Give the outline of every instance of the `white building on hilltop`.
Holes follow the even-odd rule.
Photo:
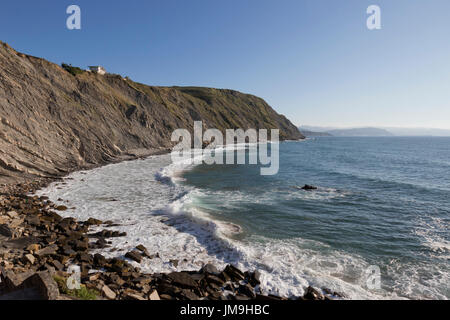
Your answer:
[[[106,73],[106,69],[104,67],[100,66],[89,66],[89,69],[94,73],[100,74],[101,75],[105,75]]]

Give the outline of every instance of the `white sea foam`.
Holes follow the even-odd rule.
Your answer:
[[[239,241],[234,236],[242,232],[240,226],[215,219],[194,205],[193,201],[200,191],[180,185],[181,173],[193,166],[189,162],[171,163],[169,155],[151,157],[147,159],[115,164],[85,172],[73,173],[65,184],[56,183],[38,193],[48,195],[55,203],[59,197],[69,201],[69,206],[77,208],[63,213],[82,220],[92,217],[104,220],[112,220],[121,225],[112,229],[128,232],[126,237],[112,239],[112,245],[117,251],[102,251],[106,256],[111,257],[124,254],[139,244],[146,246],[151,253],[159,253],[160,258],[150,260],[146,259],[140,266],[146,272],[165,272],[187,270],[197,270],[207,263],[212,263],[222,268],[228,263],[233,263],[243,269],[262,271],[262,290],[266,293],[297,296],[303,294],[305,286],[326,287],[338,292],[342,292],[350,299],[383,299],[409,297],[430,297],[446,298],[433,292],[426,292],[431,286],[427,283],[417,290],[418,277],[412,285],[408,277],[416,272],[412,266],[402,271],[399,262],[393,261],[388,270],[393,279],[391,287],[397,292],[407,292],[402,296],[385,290],[371,291],[366,288],[364,272],[368,265],[362,257],[333,250],[320,242],[301,239],[279,240],[268,239],[260,236],[251,236]],[[238,195],[249,202],[248,196],[237,191],[218,195],[225,198]],[[338,190],[323,190],[323,197],[334,196]],[[299,190],[293,190],[287,196],[298,196]],[[261,196],[258,201],[270,201],[270,197]],[[173,264],[170,260],[178,260],[178,265]],[[309,193],[301,192],[305,197]],[[435,281],[436,277],[432,277],[430,281]],[[427,293],[421,296],[421,290]]]

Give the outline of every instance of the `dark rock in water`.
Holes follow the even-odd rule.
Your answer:
[[[330,295],[335,297],[344,298],[345,296],[341,293],[333,291],[327,288],[322,288],[323,292],[328,295]]]
[[[128,271],[129,269],[129,264],[125,261],[120,259],[114,258],[110,260],[111,266],[111,270],[115,272],[123,273]]]
[[[178,267],[179,261],[180,260],[173,259],[168,261],[175,267]]]
[[[236,281],[240,281],[245,279],[244,273],[234,266],[232,265],[227,265],[225,269],[224,268],[224,273],[225,273],[230,276],[231,280]]]
[[[119,237],[123,237],[127,235],[127,233],[125,232],[114,231],[108,230],[103,230],[101,231],[96,233],[92,235],[93,237],[110,238]]]
[[[253,288],[250,284],[245,284],[247,285],[241,285],[239,288],[239,292],[244,295],[250,298],[255,299],[256,297],[256,295]]]
[[[125,257],[137,262],[137,263],[141,263],[142,259],[142,258],[141,254],[136,251],[131,251],[127,253],[126,252]]]
[[[256,296],[256,300],[273,301],[278,301],[282,300],[282,298],[277,296],[271,295],[266,296],[264,295],[257,294]]]
[[[55,209],[59,211],[65,211],[69,209],[65,206],[63,205],[62,205],[59,206],[58,205]]]
[[[254,287],[260,284],[260,280],[261,274],[257,269],[256,271],[250,274],[248,280],[250,284]]]
[[[94,243],[89,244],[89,247],[93,249],[103,249],[107,247],[108,247],[108,245],[107,241],[103,238],[100,238]]]
[[[306,291],[303,297],[303,298],[307,300],[325,300],[325,297],[319,292],[315,289],[310,286],[306,289]]]
[[[198,286],[198,283],[186,272],[175,272],[173,273],[167,275],[167,276],[172,282],[173,283],[180,286],[184,288],[194,288]]]
[[[135,248],[140,251],[141,251],[144,256],[148,258],[152,257],[151,256],[145,246],[141,245],[139,245]]]
[[[217,276],[221,273],[220,272],[214,265],[210,264],[206,264],[200,271],[201,273],[205,273],[210,274]]]
[[[316,187],[311,185],[307,185],[307,183],[305,186],[300,189],[308,191],[317,190],[318,188]]]
[[[100,220],[92,218],[89,218],[85,223],[86,225],[91,226],[97,226],[102,224],[104,223]]]

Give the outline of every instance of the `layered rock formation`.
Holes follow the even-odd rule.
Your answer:
[[[285,117],[278,114],[261,98],[235,91],[205,88],[153,87],[137,83],[117,75],[99,75],[86,72],[74,75],[57,65],[42,59],[19,53],[4,43],[0,42],[0,183],[11,183],[43,177],[59,176],[71,171],[142,154],[164,150],[171,147],[170,137],[174,129],[181,128],[192,130],[194,121],[202,120],[205,128],[216,128],[220,130],[241,128],[270,129],[280,129],[280,139],[299,139],[303,137],[296,127]]]

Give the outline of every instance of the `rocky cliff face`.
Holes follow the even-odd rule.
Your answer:
[[[172,144],[170,140],[173,129],[184,128],[192,130],[194,121],[202,120],[205,128],[217,128],[223,131],[229,128],[280,129],[280,138],[285,139],[299,139],[303,137],[295,126],[283,116],[279,115],[263,100],[257,97],[230,90],[223,90],[206,88],[152,87],[126,80],[116,74],[103,76],[85,72],[74,76],[59,66],[42,59],[19,53],[4,43],[0,42],[0,183],[14,183],[39,177],[54,177],[78,169],[106,163],[129,156],[170,148]]]

